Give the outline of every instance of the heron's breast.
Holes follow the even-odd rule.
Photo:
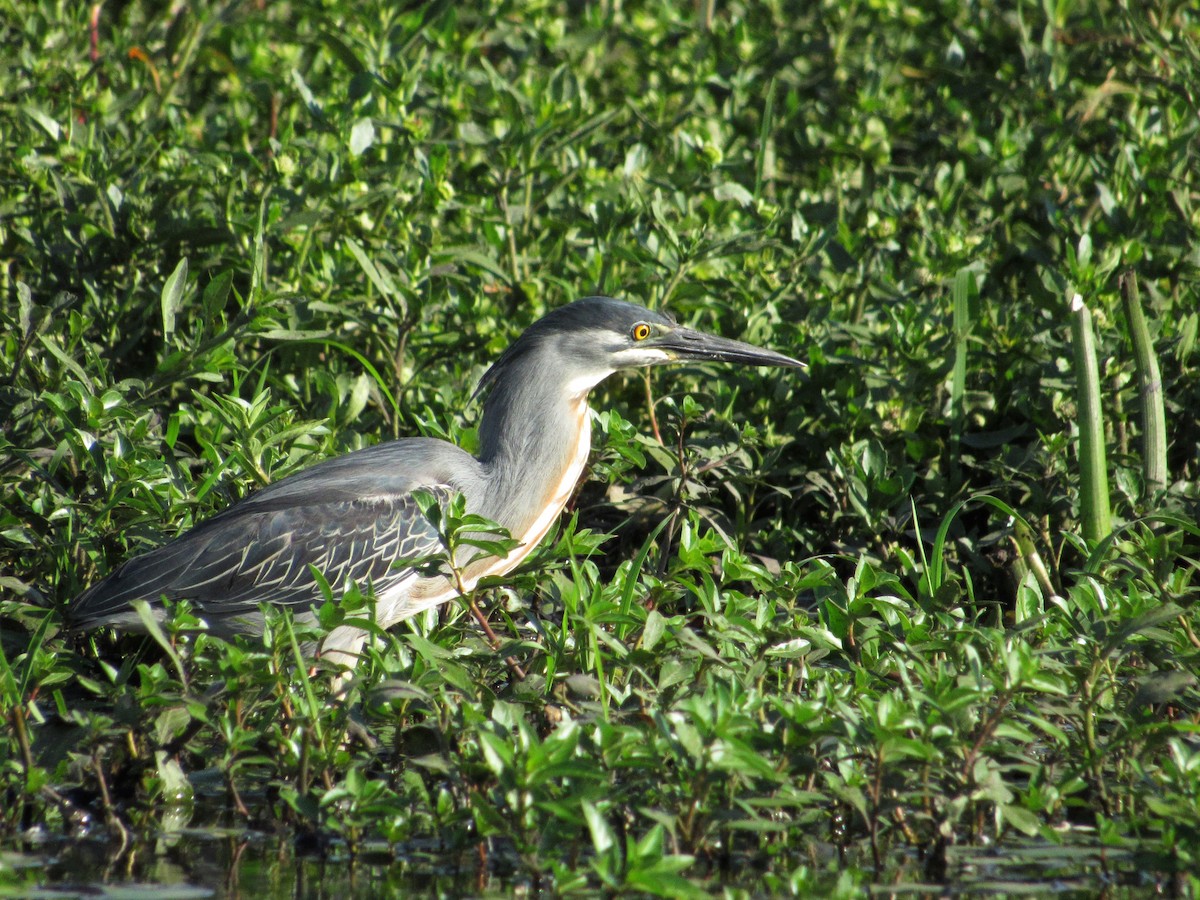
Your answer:
[[[579,398],[570,408],[573,439],[565,456],[566,464],[553,471],[544,479],[540,499],[531,506],[526,515],[509,527],[510,536],[521,543],[505,557],[491,557],[467,567],[464,580],[469,590],[480,578],[504,574],[512,570],[532,552],[556,521],[573,493],[586,465],[590,452],[592,422],[585,396]]]
[[[505,561],[512,559],[514,555],[520,554],[503,572],[513,568],[537,545],[557,519],[576,488],[590,455],[591,431],[591,420],[590,411],[584,395],[572,407],[572,413],[576,421],[574,445],[571,449],[567,464],[557,479],[548,479],[540,510],[521,534],[512,532],[513,538],[522,541],[522,546],[513,551]]]
[[[484,577],[502,575],[517,567],[536,547],[557,520],[582,475],[590,453],[591,433],[591,416],[585,398],[581,398],[570,410],[575,423],[573,443],[569,449],[566,466],[546,480],[540,503],[532,508],[524,523],[519,523],[510,529],[511,537],[521,543],[505,557],[489,557],[468,565],[462,575],[463,586],[469,591]],[[426,609],[452,599],[460,593],[449,579],[442,577],[428,578],[414,577],[416,573],[408,573],[406,577],[398,578],[377,595],[377,616],[383,628]]]

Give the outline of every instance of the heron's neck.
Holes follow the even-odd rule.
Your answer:
[[[493,385],[487,397],[480,427],[480,461],[487,471],[490,489],[487,508],[476,511],[502,524],[517,537],[552,506],[555,516],[569,497],[584,466],[590,446],[590,419],[586,392],[566,390],[561,384],[549,384],[537,379],[501,378]]]

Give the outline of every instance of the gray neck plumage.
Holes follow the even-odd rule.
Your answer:
[[[561,363],[557,363],[553,350],[535,345],[518,358],[506,360],[506,365],[494,376],[486,398],[480,428],[480,460],[489,482],[489,510],[476,510],[511,529],[521,528],[541,512],[543,499],[553,486],[559,484],[575,455],[581,428],[580,407],[586,416],[586,403],[572,396],[564,386]]]

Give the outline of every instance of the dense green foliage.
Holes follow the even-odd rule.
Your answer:
[[[669,3],[428,3],[18,4],[0,0],[0,710],[0,843],[14,851],[31,837],[109,835],[114,855],[138,849],[195,805],[198,824],[285,829],[335,853],[483,863],[505,883],[685,895],[721,885],[767,893],[853,890],[875,879],[963,880],[953,846],[1103,845],[1139,861],[1102,876],[1195,889],[1200,856],[1200,643],[1198,629],[1200,97],[1200,20],[1191,4],[790,2]],[[681,321],[808,359],[808,373],[700,368],[611,380],[592,396],[599,415],[590,475],[553,540],[481,600],[504,644],[494,651],[460,604],[382,635],[336,704],[328,674],[299,663],[308,626],[275,621],[265,641],[229,644],[187,631],[188,614],[153,639],[63,633],[62,606],[120,561],[315,460],[394,436],[431,433],[473,446],[475,380],[509,341],[548,308],[597,291],[671,310]],[[1144,318],[1165,401],[1166,478],[1155,468],[1153,391],[1143,393],[1123,288]],[[1095,351],[1073,346],[1069,300],[1077,292],[1091,311]],[[1078,360],[1097,360],[1099,403],[1076,391]],[[0,861],[0,887],[46,878]],[[363,600],[352,596],[321,611],[325,627]],[[1089,453],[1084,484],[1076,436],[1094,424]],[[1113,532],[1080,501],[1111,504]]]

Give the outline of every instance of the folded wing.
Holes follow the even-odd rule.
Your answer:
[[[261,620],[259,604],[290,607],[299,615],[322,602],[314,566],[335,590],[351,579],[379,593],[418,575],[415,569],[394,566],[395,561],[428,558],[443,551],[437,531],[422,513],[412,492],[422,488],[443,503],[455,494],[475,460],[463,452],[460,472],[422,468],[426,441],[415,439],[385,444],[325,462],[252,495],[156,550],[129,560],[77,598],[66,613],[72,627],[84,629],[106,625],[137,629],[141,622],[130,603],[140,598],[161,609],[161,599],[187,600],[215,632],[226,634],[246,629]]]

